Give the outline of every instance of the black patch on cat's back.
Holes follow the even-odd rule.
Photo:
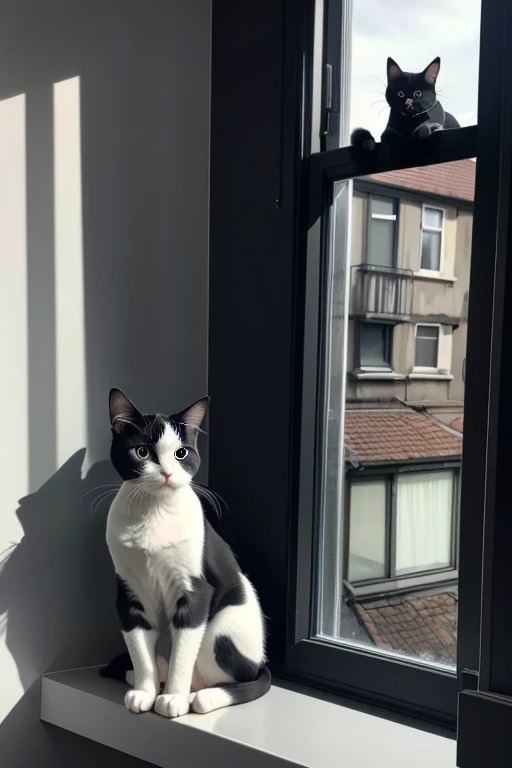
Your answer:
[[[129,632],[136,628],[140,628],[148,630],[153,629],[144,614],[144,609],[142,604],[128,587],[125,581],[116,574],[117,586],[116,608],[123,631]]]
[[[241,579],[240,569],[232,551],[225,541],[215,532],[209,522],[205,519],[205,536],[203,560],[205,567],[205,578],[214,590],[210,608],[209,619],[213,618],[223,608],[230,606],[243,605],[246,601],[245,591]]]
[[[193,588],[178,599],[175,612],[172,619],[173,626],[177,629],[191,629],[198,628],[207,620],[213,588],[203,579],[197,578],[193,578],[191,587]]]
[[[235,681],[240,683],[249,682],[256,680],[260,671],[260,665],[256,664],[240,653],[231,639],[226,635],[220,635],[216,637],[214,645],[214,653],[215,659],[220,668],[232,677]]]

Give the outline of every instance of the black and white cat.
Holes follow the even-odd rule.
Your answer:
[[[425,139],[438,130],[460,128],[459,123],[453,116],[445,111],[437,98],[436,89],[436,82],[440,69],[440,58],[436,57],[421,74],[404,72],[392,58],[387,59],[387,86],[385,96],[390,109],[388,123],[381,137],[382,143],[400,143],[406,141]],[[357,128],[351,133],[351,144],[372,151],[375,147],[375,139],[367,129]]]
[[[142,414],[119,389],[110,392],[110,412],[112,432],[111,460],[124,481],[109,511],[107,526],[107,542],[117,574],[117,610],[134,672],[127,671],[128,664],[120,656],[102,671],[103,676],[124,677],[133,687],[125,696],[125,707],[136,713],[152,709],[165,717],[178,717],[192,710],[202,714],[226,706],[250,701],[264,695],[270,687],[270,674],[265,664],[265,624],[257,595],[249,580],[241,572],[232,551],[205,518],[200,500],[191,482],[200,465],[197,438],[209,399],[203,398],[182,412],[172,416]],[[170,657],[161,656],[167,640]]]

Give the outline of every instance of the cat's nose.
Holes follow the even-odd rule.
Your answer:
[[[413,100],[409,98],[405,100],[405,106],[408,107],[408,108],[413,106]]]
[[[161,473],[164,477],[166,482],[168,481],[172,474],[173,473],[168,473],[163,470],[161,470]]]

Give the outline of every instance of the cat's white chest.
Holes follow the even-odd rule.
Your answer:
[[[126,547],[144,551],[148,554],[157,554],[163,550],[171,548],[178,549],[184,546],[193,533],[180,516],[157,513],[150,513],[142,520],[127,524],[119,532],[119,543]]]
[[[202,569],[202,556],[204,536],[204,526],[201,505],[192,490],[171,501],[147,498],[140,501],[136,507],[126,505],[126,496],[122,487],[110,509],[107,526],[107,542],[115,563],[124,564],[141,560],[145,561],[148,572],[155,574],[163,571],[175,570],[199,577]]]

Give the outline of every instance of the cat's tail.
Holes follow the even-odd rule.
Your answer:
[[[370,131],[364,128],[357,128],[352,131],[350,138],[350,141],[352,145],[356,147],[361,148],[367,151],[373,151],[375,148],[375,140]]]
[[[220,684],[214,687],[203,689],[191,695],[190,699],[193,711],[197,713],[204,714],[223,707],[245,703],[252,701],[264,695],[270,689],[271,683],[271,674],[267,667],[263,665],[257,678],[253,681],[238,683],[234,683]]]

